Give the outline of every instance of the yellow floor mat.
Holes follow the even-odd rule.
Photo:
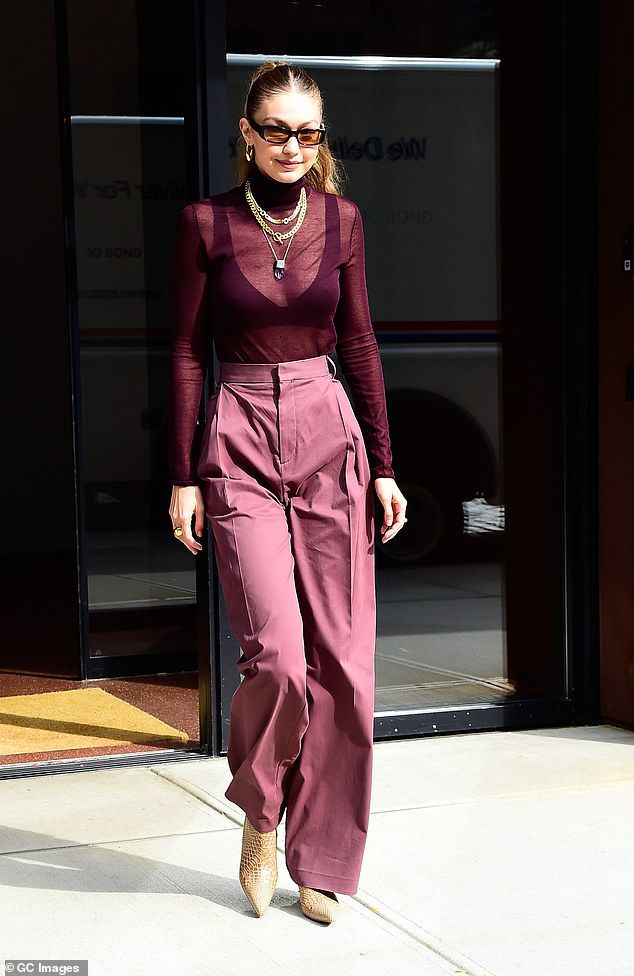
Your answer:
[[[187,734],[100,688],[83,688],[72,690],[0,698],[0,756],[132,744],[145,744],[164,748],[181,747],[189,741]]]

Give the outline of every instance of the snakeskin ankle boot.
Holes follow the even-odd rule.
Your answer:
[[[319,889],[314,889],[299,885],[300,903],[303,913],[308,917],[316,921],[330,923],[336,919],[339,913],[340,904],[335,893]]]
[[[277,852],[277,829],[266,833],[261,833],[255,829],[245,816],[243,831],[239,879],[244,892],[257,915],[262,916],[268,908],[278,881]]]

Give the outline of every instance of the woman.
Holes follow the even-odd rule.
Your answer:
[[[277,883],[277,828],[286,810],[285,853],[289,874],[299,886],[301,908],[309,918],[331,922],[340,910],[336,893],[356,893],[368,826],[372,765],[376,617],[374,562],[374,489],[383,507],[382,543],[394,537],[405,522],[406,501],[394,479],[381,364],[370,316],[365,277],[363,228],[359,208],[339,191],[338,168],[325,139],[321,94],[315,82],[299,66],[268,60],[254,71],[239,126],[247,148],[240,162],[238,186],[186,206],[178,216],[174,256],[174,330],[170,422],[171,519],[175,535],[195,554],[203,547],[191,533],[202,536],[205,515],[211,524],[217,565],[230,622],[242,652],[237,664],[242,679],[232,698],[228,761],[233,778],[225,795],[245,811],[239,878],[257,915],[266,912]],[[210,335],[220,360],[220,379],[209,400],[199,447],[193,448]],[[359,421],[342,386],[329,369],[335,347],[353,395]]]

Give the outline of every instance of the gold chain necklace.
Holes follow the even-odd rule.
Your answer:
[[[275,218],[268,213],[265,209],[258,204],[254,197],[248,179],[245,184],[245,191],[253,211],[259,213],[263,219],[275,224],[289,224],[298,214],[302,205],[301,193],[294,211],[289,215],[282,218]]]
[[[245,183],[245,195],[249,206],[256,220],[265,234],[265,238],[271,249],[274,257],[273,273],[276,279],[284,278],[286,257],[294,236],[301,228],[307,209],[305,186],[302,186],[298,203],[293,214],[281,219],[273,218],[261,207],[257,203],[254,197],[248,179]],[[266,219],[278,224],[287,224],[295,215],[299,215],[296,224],[287,232],[283,233],[267,226]],[[274,240],[280,243],[284,240],[290,239],[283,258],[278,257],[267,234],[271,236]]]

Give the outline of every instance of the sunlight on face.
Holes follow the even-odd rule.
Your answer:
[[[294,182],[310,169],[316,159],[319,147],[301,146],[294,135],[286,144],[276,145],[269,143],[251,128],[244,116],[240,121],[240,128],[246,141],[254,146],[254,162],[266,174],[282,182]],[[322,123],[319,100],[304,93],[292,92],[283,92],[264,100],[254,114],[254,120],[262,124],[283,124],[290,129],[305,128],[315,128]],[[297,165],[285,166],[282,162],[297,163]]]

